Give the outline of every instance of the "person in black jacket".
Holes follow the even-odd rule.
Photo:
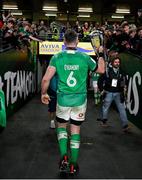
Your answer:
[[[111,105],[114,99],[116,105],[119,112],[120,118],[122,125],[123,131],[127,132],[129,128],[128,123],[128,121],[125,109],[124,102],[124,90],[126,89],[126,85],[125,76],[121,73],[120,66],[120,58],[117,56],[113,58],[108,66],[108,67],[105,73],[99,78],[98,82],[98,86],[101,93],[103,97],[103,102],[101,111],[101,115],[102,119],[101,118],[102,125],[106,126],[107,124],[108,116],[108,112]]]

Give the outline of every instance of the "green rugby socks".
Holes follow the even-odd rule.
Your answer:
[[[57,134],[59,146],[60,151],[61,155],[61,157],[62,157],[67,154],[67,143],[68,139],[67,132],[66,128],[57,128]]]
[[[79,153],[80,141],[80,134],[72,134],[71,137],[70,142],[70,146],[71,154],[70,161],[72,164],[76,164],[77,162],[78,157]]]

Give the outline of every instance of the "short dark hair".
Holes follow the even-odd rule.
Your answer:
[[[121,62],[121,58],[118,56],[114,56],[113,58],[112,56],[111,63],[112,65],[116,59],[119,59],[120,64]]]
[[[13,20],[9,20],[8,23],[10,23],[14,25],[15,23],[15,21]]]
[[[78,36],[76,32],[73,30],[66,30],[65,34],[64,35],[64,39],[65,39],[67,43],[71,43],[75,41],[76,40]]]

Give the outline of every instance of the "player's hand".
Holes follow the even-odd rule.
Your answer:
[[[51,100],[48,94],[42,94],[41,96],[41,100],[43,104],[49,104],[50,99]]]
[[[104,46],[100,46],[98,50],[100,52],[98,53],[103,53],[104,48],[102,47]]]

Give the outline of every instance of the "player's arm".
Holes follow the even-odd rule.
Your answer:
[[[41,99],[42,103],[47,104],[49,104],[50,98],[48,94],[47,95],[47,91],[49,87],[50,81],[54,75],[56,71],[56,68],[53,66],[51,66],[49,65],[43,78],[41,84]]]
[[[29,38],[34,41],[41,42],[42,42],[42,40],[37,38],[30,35]]]
[[[100,46],[99,51],[98,65],[98,67],[96,71],[96,72],[101,74],[105,73],[105,62],[104,57],[103,48],[104,47]]]

